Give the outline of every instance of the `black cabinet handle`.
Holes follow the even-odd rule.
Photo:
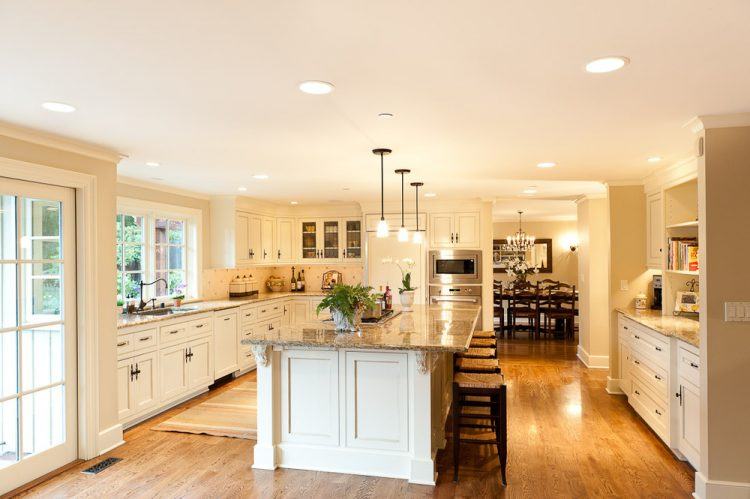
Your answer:
[[[655,409],[655,413],[661,416],[663,414],[657,409]]]
[[[119,342],[117,343],[117,347],[127,346],[126,345],[130,342],[126,341],[122,341],[124,342]]]
[[[662,377],[657,374],[653,376],[656,378],[654,379],[661,380],[662,380]]]
[[[638,365],[640,365],[640,362],[638,360],[634,360],[634,363]]]
[[[225,317],[224,320],[224,321],[228,321],[232,318],[228,316],[229,317]]]
[[[455,238],[455,242],[458,243],[459,241],[459,233],[456,233]]]
[[[277,255],[278,255],[278,259],[281,259],[281,250],[278,250]]]
[[[640,339],[640,336],[637,335],[633,336],[637,339]]]
[[[662,348],[657,346],[655,348],[656,350],[661,352],[662,350]]]
[[[199,329],[204,327],[204,324],[200,324],[196,325],[196,328]]]
[[[132,382],[134,379],[135,373],[135,369],[134,371],[133,365],[130,365],[130,381]]]
[[[455,242],[454,241],[454,236],[452,232],[451,234],[451,243]]]
[[[251,248],[249,251],[249,257],[252,259],[253,258],[255,253],[254,252]]]
[[[692,362],[690,362],[690,366],[697,369],[698,367],[699,369],[699,365],[696,364]]]
[[[622,327],[626,330],[628,330],[630,329],[626,326],[624,326]]]
[[[634,393],[638,395],[641,395],[639,391],[637,390],[638,389],[634,390]]]
[[[267,257],[267,252],[265,249],[263,252],[263,258],[266,259]]]
[[[149,336],[145,337],[139,338],[139,341],[143,342],[146,341],[150,340],[152,337],[153,336]]]

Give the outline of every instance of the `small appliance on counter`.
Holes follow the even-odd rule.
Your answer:
[[[652,279],[653,299],[651,309],[658,310],[662,309],[662,275],[654,275]]]
[[[229,288],[229,294],[230,298],[235,298],[251,296],[258,294],[257,282],[251,274],[249,275],[237,275],[230,281]]]
[[[279,292],[283,291],[284,287],[284,279],[281,277],[273,276],[269,276],[266,282],[266,286],[269,291],[274,292]]]
[[[337,284],[343,284],[343,277],[342,273],[336,270],[329,270],[323,273],[322,279],[321,290],[331,290]]]
[[[645,293],[639,293],[635,298],[635,308],[639,310],[643,310],[647,309],[647,297]]]

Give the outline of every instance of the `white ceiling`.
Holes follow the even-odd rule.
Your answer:
[[[562,196],[580,194],[592,185],[577,182],[640,179],[659,166],[645,162],[650,155],[661,155],[664,165],[691,155],[692,137],[682,125],[695,115],[750,111],[749,3],[745,0],[604,0],[499,2],[495,0],[470,2],[234,1],[189,2],[175,0],[143,1],[30,0],[0,3],[0,120],[111,147],[129,156],[121,165],[119,174],[148,180],[160,176],[163,184],[204,193],[230,193],[245,184],[248,195],[278,201],[364,200],[378,197],[379,163],[369,150],[380,145],[395,149],[385,168],[412,168],[411,180],[424,180],[426,189],[446,198],[517,196],[520,185],[542,185],[541,180],[564,181]],[[616,73],[593,75],[582,71],[586,61],[612,54],[628,56],[633,62]],[[334,93],[324,97],[301,94],[296,85],[305,79],[324,79],[337,85]],[[76,105],[77,113],[57,114],[40,109],[43,101],[60,101]],[[397,196],[398,178],[388,172],[388,196]],[[547,171],[534,167],[539,161],[556,161],[560,166]],[[376,118],[379,111],[396,114],[390,122]],[[254,173],[269,173],[268,181],[251,180]],[[160,161],[158,169],[144,166],[147,161]],[[539,197],[551,196],[539,188]]]
[[[577,220],[577,206],[575,201],[571,200],[550,200],[528,199],[499,199],[494,202],[492,213],[494,222],[518,222],[518,210],[523,211],[523,221],[572,221]]]

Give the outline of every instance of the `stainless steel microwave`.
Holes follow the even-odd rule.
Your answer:
[[[431,250],[429,253],[429,284],[481,284],[482,280],[481,271],[481,250]]]

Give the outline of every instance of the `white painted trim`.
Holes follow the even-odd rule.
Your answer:
[[[693,496],[699,499],[750,499],[750,482],[735,482],[711,480],[707,479],[702,472],[696,472],[695,477],[695,492]]]
[[[98,455],[101,455],[125,443],[123,436],[123,426],[120,424],[116,424],[98,434]]]
[[[703,115],[694,117],[682,127],[688,128],[695,134],[707,129],[718,128],[743,127],[750,126],[750,113],[736,113],[734,114],[710,115]]]
[[[597,356],[591,355],[579,344],[577,348],[577,356],[582,363],[589,369],[609,369],[609,356]]]
[[[625,395],[621,388],[620,381],[622,380],[608,376],[607,379],[606,392],[612,395]]]
[[[99,325],[97,278],[98,272],[97,259],[97,182],[95,176],[72,171],[5,158],[0,158],[0,176],[32,182],[39,182],[72,188],[76,190],[76,213],[77,297],[78,409],[78,453],[80,459],[89,459],[98,456],[99,402],[99,362],[98,339],[100,334]]]
[[[154,183],[131,177],[122,176],[118,175],[117,179],[117,183],[137,187],[173,194],[181,196],[203,200],[210,201],[210,195],[182,189],[166,185]]]
[[[11,138],[77,154],[83,155],[89,157],[117,163],[126,155],[104,147],[57,135],[51,134],[41,131],[10,124],[5,122],[0,122],[0,134]]]
[[[603,184],[608,187],[632,186],[643,185],[644,181],[642,180],[627,180],[611,181],[607,181]]]

